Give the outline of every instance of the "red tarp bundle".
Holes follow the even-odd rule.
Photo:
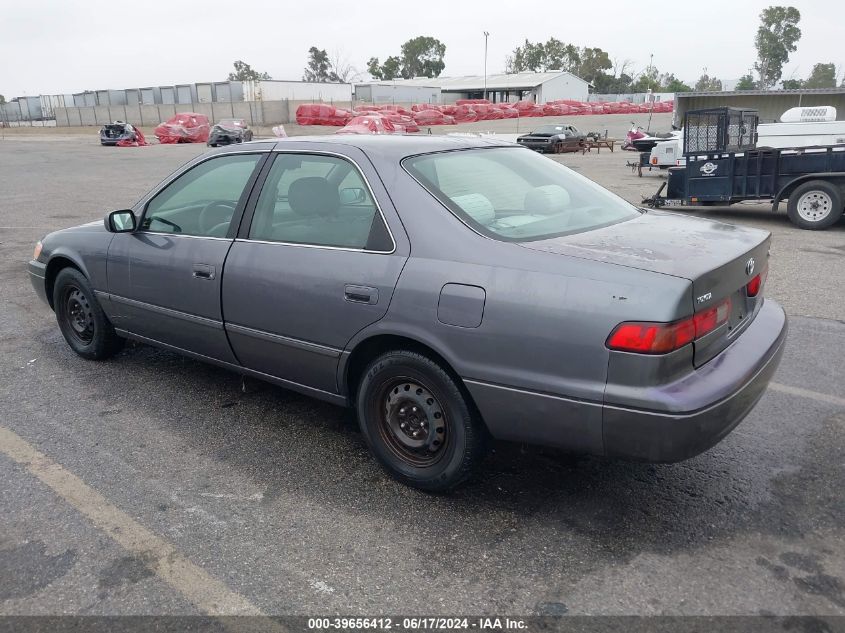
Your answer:
[[[426,109],[418,111],[414,114],[414,121],[420,126],[447,125],[453,125],[455,121],[454,117],[449,115],[444,114],[438,110]]]
[[[453,115],[456,123],[474,122],[474,121],[478,120],[478,116],[471,105],[462,105],[456,105]]]
[[[419,128],[415,120],[412,116],[398,113],[393,111],[383,111],[378,113],[378,115],[394,124],[399,132],[418,132]]]
[[[336,134],[392,134],[397,132],[397,128],[394,123],[387,118],[376,114],[369,114],[367,115],[354,117],[343,127],[336,132]]]
[[[301,125],[343,126],[353,118],[354,113],[340,108],[325,104],[302,104],[297,108],[296,115],[296,122]]]
[[[155,128],[154,133],[161,144],[186,143],[204,143],[208,141],[210,130],[208,118],[204,114],[189,113],[180,113]]]
[[[133,126],[135,133],[135,140],[130,140],[126,139],[120,140],[115,144],[119,147],[132,147],[145,146],[149,145],[140,129]]]

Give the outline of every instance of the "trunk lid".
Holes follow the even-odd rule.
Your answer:
[[[691,282],[690,314],[707,311],[729,298],[732,304],[728,322],[695,342],[694,365],[700,366],[730,344],[753,319],[762,304],[762,287],[756,297],[747,297],[746,286],[758,274],[767,269],[771,235],[766,231],[659,211],[650,211],[635,219],[599,229],[578,234],[522,243],[526,248],[615,264],[687,279]]]

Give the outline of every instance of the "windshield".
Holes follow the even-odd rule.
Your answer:
[[[409,157],[402,162],[406,170],[451,211],[472,228],[484,235],[506,241],[529,241],[588,231],[631,219],[641,214],[638,209],[605,189],[551,159],[522,148],[491,148],[453,151]]]
[[[223,119],[217,124],[221,127],[230,128],[241,128],[245,127],[245,121],[242,119]]]

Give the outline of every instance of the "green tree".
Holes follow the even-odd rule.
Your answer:
[[[268,80],[272,78],[267,72],[259,72],[255,70],[247,63],[241,60],[234,61],[234,72],[230,72],[228,76],[229,81]]]
[[[427,36],[419,36],[405,42],[401,47],[400,54],[402,68],[401,73],[403,78],[424,77],[438,77],[445,67],[444,59],[446,48],[445,44],[435,38]]]
[[[757,50],[757,60],[754,66],[760,77],[759,84],[760,89],[767,89],[773,86],[781,79],[783,66],[789,59],[789,54],[797,50],[797,43],[801,36],[801,30],[797,26],[800,20],[800,12],[795,7],[787,6],[770,6],[762,11],[760,15],[761,22],[755,38],[755,46]]]
[[[401,46],[400,55],[388,57],[382,65],[377,57],[370,57],[367,66],[368,72],[377,79],[392,79],[400,76],[404,78],[423,77],[438,77],[445,67],[444,59],[446,48],[445,44],[435,38],[427,36],[418,36],[407,41]]]
[[[662,92],[670,92],[674,93],[681,92],[688,92],[692,91],[692,87],[680,80],[672,73],[666,73],[668,74],[661,75],[659,79],[659,90]]]
[[[804,83],[801,79],[787,79],[782,82],[783,89],[788,90],[800,89],[803,87]]]
[[[581,55],[579,50],[575,45],[565,43],[552,37],[542,46],[545,56],[545,70],[561,70],[571,72],[575,72],[579,69],[581,62]]]
[[[399,58],[395,56],[391,56],[386,59],[384,64],[380,64],[378,58],[372,57],[368,62],[367,69],[370,74],[377,79],[384,80],[390,80],[401,76],[401,62]]]
[[[547,67],[546,52],[544,44],[540,43],[533,43],[525,38],[524,44],[516,48],[511,55],[506,58],[506,73],[515,73],[528,71],[537,72],[544,71]]]
[[[658,68],[650,67],[638,76],[636,80],[631,84],[631,92],[643,93],[649,90],[657,90],[660,85]]]
[[[718,78],[710,77],[705,71],[695,84],[694,90],[697,92],[717,92],[722,90],[722,82]]]
[[[331,81],[330,73],[331,69],[331,64],[326,50],[312,46],[309,50],[308,62],[304,70],[303,81],[314,82],[327,82]]]
[[[818,63],[814,65],[809,77],[803,84],[803,88],[832,88],[836,86],[836,71],[834,63]]]
[[[0,94],[0,105],[2,105],[6,103],[6,99],[5,99],[4,95]]]
[[[734,89],[738,91],[749,90],[753,90],[757,88],[757,85],[754,78],[751,74],[746,74],[739,79]]]
[[[605,70],[611,69],[613,65],[609,57],[608,53],[599,48],[585,47],[579,50],[580,60],[578,67],[573,73],[591,84],[595,84]]]

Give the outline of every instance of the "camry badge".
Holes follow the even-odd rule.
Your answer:
[[[750,259],[746,262],[745,271],[748,276],[752,275],[755,267],[755,262],[754,258],[748,258]]]

